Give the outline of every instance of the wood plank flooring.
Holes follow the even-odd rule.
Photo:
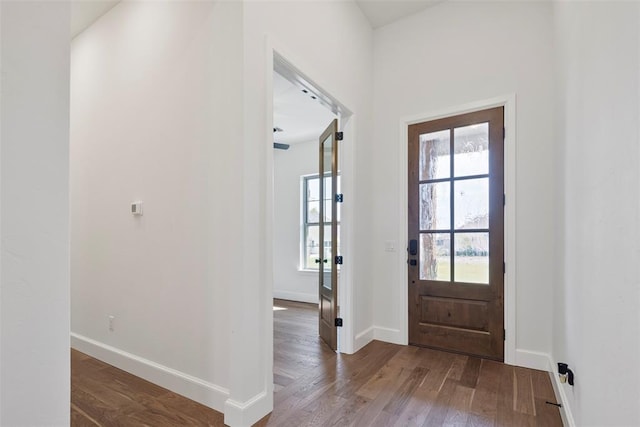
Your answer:
[[[71,426],[83,427],[110,426],[224,426],[223,414],[105,363],[72,349],[71,354]]]
[[[353,355],[334,354],[317,336],[317,311],[314,305],[274,300],[274,361],[275,407],[273,412],[258,422],[256,426],[534,426],[562,426],[558,408],[544,403],[555,399],[548,373],[509,366],[495,362],[415,347],[401,346],[375,341]],[[224,426],[222,414],[76,351],[72,351],[72,426]]]

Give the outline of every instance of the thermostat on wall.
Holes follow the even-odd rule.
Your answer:
[[[138,201],[131,204],[131,213],[134,215],[142,215],[142,202],[140,201]]]

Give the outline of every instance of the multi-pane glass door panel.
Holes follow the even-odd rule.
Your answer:
[[[452,128],[420,135],[419,162],[420,279],[425,280],[485,284],[489,284],[489,202],[490,198],[489,169],[489,127],[487,122],[461,127]]]
[[[334,133],[328,135],[321,145],[320,156],[321,154],[321,176],[319,182],[319,194],[324,195],[319,199],[320,207],[320,211],[325,213],[320,220],[320,225],[319,229],[320,235],[321,252],[320,278],[322,286],[328,290],[332,289],[332,283],[331,276],[334,268],[333,255],[334,249],[332,243],[334,235],[334,229],[337,225],[333,218],[334,211],[337,218],[337,209],[333,200],[333,183],[335,178],[333,174],[334,164],[333,153],[334,143]]]
[[[307,196],[306,203],[306,218],[308,223],[319,223],[320,203],[320,178],[306,178],[306,185]],[[332,207],[331,198],[333,193],[332,188],[332,177],[324,175],[323,184],[323,188],[324,196],[323,200],[324,212],[324,222],[331,222],[332,218]],[[338,187],[336,193],[340,193],[340,178],[338,175],[336,179]],[[340,207],[338,204],[337,209],[337,221],[340,222]]]
[[[308,225],[305,239],[306,251],[308,258],[306,261],[308,265],[318,267],[321,262],[325,265],[324,270],[328,269],[327,265],[332,258],[331,226],[324,224],[324,238],[322,246],[324,254],[320,254],[320,225]],[[339,241],[340,226],[337,224],[338,235],[337,248],[340,248],[340,239]]]

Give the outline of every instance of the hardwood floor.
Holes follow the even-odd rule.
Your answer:
[[[111,426],[224,426],[223,414],[123,371],[72,349],[71,354],[71,426],[84,427]]]
[[[259,422],[258,426],[442,426],[562,426],[558,408],[545,402],[556,402],[549,376],[544,372],[514,367],[491,361],[417,347],[401,346],[375,341],[370,343],[354,355],[335,354],[317,337],[317,308],[313,305],[276,300],[274,306],[287,309],[274,311],[274,381],[276,389],[273,412]]]
[[[317,313],[314,305],[275,300],[274,305],[274,361],[275,407],[273,412],[258,422],[256,426],[540,426],[548,427],[562,426],[558,408],[544,403],[555,399],[548,373],[509,366],[495,362],[415,347],[407,347],[374,341],[354,355],[334,354],[317,336]],[[222,414],[76,351],[72,351],[72,426],[148,425],[153,426],[203,425],[224,426]]]

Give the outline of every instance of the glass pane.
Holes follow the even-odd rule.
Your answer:
[[[312,202],[308,202],[307,205],[307,222],[310,223],[318,223],[319,221],[319,217],[320,203],[319,201],[316,201]]]
[[[324,154],[323,163],[323,171],[325,177],[330,177],[332,172],[332,156],[333,138],[331,134],[323,142],[323,156]]]
[[[324,211],[322,222],[331,224],[331,216],[332,174],[332,156],[333,138],[330,134],[322,143],[322,151],[323,155],[322,160],[322,168],[321,172],[322,176],[322,181],[320,187],[320,193],[323,195],[321,203],[320,210]],[[328,236],[325,240],[330,240],[331,235],[330,230]]]
[[[320,262],[324,262],[325,270],[331,271],[327,266],[332,258],[331,245],[331,226],[324,226],[325,239],[324,250],[324,257],[321,259],[319,254],[320,246],[319,226],[315,225],[306,226],[305,249],[304,269],[318,269]],[[338,233],[337,251],[339,255],[340,241],[340,228],[338,225],[337,229]]]
[[[332,185],[330,176],[324,179],[324,206],[325,212],[324,221],[329,223],[332,219],[332,209],[331,205],[332,199],[332,191],[331,187]],[[336,193],[340,193],[340,176],[338,175],[336,179],[337,185]],[[339,202],[336,207],[337,209],[337,221],[340,222],[340,211],[341,205]]]
[[[455,255],[454,259],[455,265],[454,281],[458,282],[463,282],[485,284],[489,284],[489,233],[455,233]]]
[[[332,251],[332,217],[331,213],[332,197],[332,186],[333,148],[334,142],[332,133],[322,143],[322,183],[320,192],[322,196],[321,210],[324,210],[323,220],[323,235],[321,244],[322,260],[321,268],[323,273],[320,276],[321,286],[327,289],[332,289],[331,276],[332,270],[334,267]]]
[[[323,282],[323,286],[328,289],[331,289],[331,275],[332,269],[335,265],[333,261],[332,250],[332,238],[331,234],[332,226],[330,225],[324,225],[324,243],[323,247],[324,251],[323,264],[324,275]]]
[[[318,262],[315,261],[319,259],[319,226],[308,226],[306,230],[305,247],[305,263],[304,268],[309,269],[318,269]]]
[[[329,176],[324,179],[324,196],[325,200],[329,200],[331,199],[332,189],[331,171],[328,171],[328,175]]]
[[[331,239],[331,226],[327,224],[324,228],[324,260],[328,260],[332,259],[332,255],[331,248],[332,250]],[[326,264],[330,261],[328,261],[324,264]]]
[[[331,200],[325,200],[324,203],[325,214],[324,218],[324,222],[326,223],[330,223],[332,219],[332,209]]]
[[[451,277],[450,272],[450,265],[451,261],[450,252],[450,233],[425,233],[420,235],[420,280],[429,280],[450,281]]]
[[[489,229],[489,178],[463,180],[454,182],[454,223],[456,229]]]
[[[337,175],[336,180],[336,192],[334,193],[338,194],[341,193],[341,179],[340,175]],[[337,216],[336,221],[339,223],[341,219],[341,207],[342,203],[337,203],[336,206]]]
[[[439,182],[441,183],[424,184],[420,184],[420,230],[445,230],[450,229],[450,182]]]
[[[482,123],[454,129],[454,176],[456,177],[485,174],[489,173],[488,123]]]
[[[425,180],[450,177],[450,130],[444,130],[442,131],[420,135],[419,174],[419,180]]]
[[[319,199],[319,179],[317,178],[307,178],[306,183],[307,181],[307,200],[310,201],[318,201]]]

